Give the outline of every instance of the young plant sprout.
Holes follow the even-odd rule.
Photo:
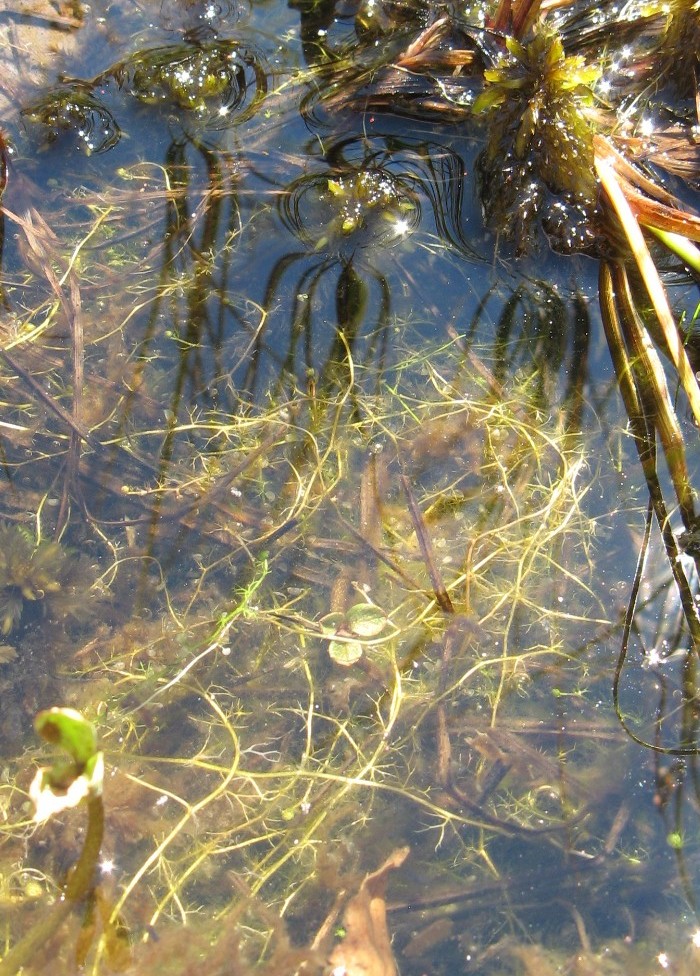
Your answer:
[[[103,837],[104,817],[102,794],[104,775],[103,753],[98,749],[94,727],[74,709],[55,707],[37,714],[34,727],[41,737],[67,754],[67,758],[59,757],[49,766],[39,768],[30,787],[30,795],[35,807],[35,821],[40,824],[81,804],[87,808],[87,826],[80,858],[70,870],[62,889],[60,900],[44,919],[35,924],[6,954],[0,962],[0,976],[8,976],[21,970],[75,909],[91,894],[96,882],[95,877]]]

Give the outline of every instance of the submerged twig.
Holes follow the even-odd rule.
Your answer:
[[[436,600],[440,608],[446,613],[452,614],[455,612],[451,599],[443,581],[435,559],[432,543],[421,512],[419,508],[409,481],[402,470],[400,477],[402,486],[408,502],[409,510],[419,546],[428,570]]]
[[[13,371],[17,373],[42,403],[62,421],[69,427],[70,431],[94,449],[99,449],[101,445],[90,432],[84,429],[74,420],[73,416],[45,391],[32,375],[19,364],[15,357],[11,356],[7,351],[0,349],[0,356]]]

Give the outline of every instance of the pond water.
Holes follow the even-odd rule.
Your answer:
[[[697,973],[700,963],[696,653],[694,481],[698,468],[696,416],[673,367],[636,367],[642,391],[669,381],[669,421],[659,420],[658,473],[651,455],[653,412],[636,415],[618,389],[610,327],[629,281],[635,309],[619,317],[667,348],[593,173],[592,136],[573,111],[614,112],[630,153],[651,117],[668,141],[692,130],[692,96],[671,84],[698,65],[652,58],[662,11],[566,4],[544,19],[565,38],[566,55],[525,16],[534,4],[435,9],[421,4],[165,0],[48,4],[0,4],[3,128],[0,456],[0,952],[0,972],[261,973],[332,972],[336,975]],[[77,710],[95,728],[104,760],[104,835],[94,847],[97,796],[35,824],[28,787],[56,750],[36,737],[34,716],[53,705]],[[676,319],[692,327],[697,299],[692,260],[676,250],[652,252]],[[698,164],[655,171],[655,143],[644,145],[651,176],[691,208]],[[547,84],[513,125],[509,100],[533,62]],[[61,770],[60,795],[87,774],[79,759]],[[659,513],[670,513],[665,539],[648,512],[650,487]],[[23,961],[9,950],[35,932]],[[504,47],[507,32],[536,41]],[[639,93],[648,61],[658,75]]]

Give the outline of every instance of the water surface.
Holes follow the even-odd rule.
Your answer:
[[[695,662],[661,542],[654,533],[618,690],[625,728],[614,711],[612,687],[647,509],[645,483],[611,366],[598,306],[598,262],[588,254],[555,254],[543,234],[524,254],[484,219],[476,172],[485,137],[480,125],[406,116],[322,97],[332,63],[372,57],[360,11],[316,5],[142,2],[3,12],[8,179],[3,198],[2,347],[2,503],[0,894],[8,943],[46,911],[81,846],[81,809],[34,830],[26,791],[39,751],[31,722],[38,709],[69,704],[95,723],[106,755],[106,831],[91,919],[63,927],[46,951],[95,971],[297,971],[303,960],[320,968],[339,929],[330,907],[399,847],[412,852],[388,882],[389,930],[403,976],[423,973],[646,972],[694,972],[697,807]],[[692,315],[696,289],[684,277],[672,292],[676,313]],[[691,471],[697,466],[696,431],[681,409]],[[30,971],[47,971],[43,953]]]

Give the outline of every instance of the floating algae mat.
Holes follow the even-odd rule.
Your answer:
[[[698,426],[699,422],[697,85],[700,26],[697,5],[526,1],[455,7],[417,2],[309,2],[8,0],[0,6],[0,242],[0,975],[54,971],[365,976],[697,973],[700,963],[698,804]]]

